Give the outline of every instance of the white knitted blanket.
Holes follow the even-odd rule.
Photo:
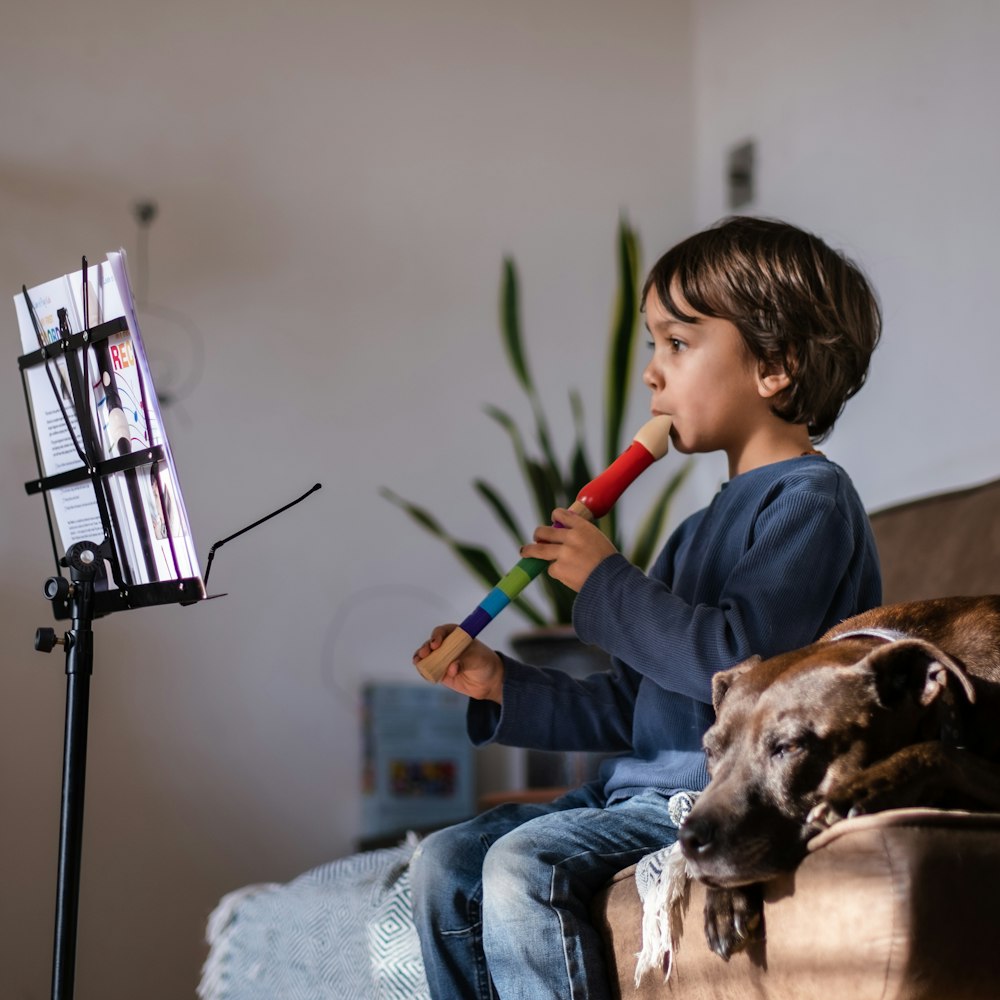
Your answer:
[[[637,866],[635,877],[637,889],[643,904],[642,949],[637,955],[635,982],[637,988],[646,971],[657,970],[664,974],[664,983],[669,979],[677,949],[682,916],[687,906],[689,878],[685,861],[678,844],[670,846],[641,859]]]
[[[262,884],[239,889],[223,898],[209,919],[207,933],[210,948],[197,993],[204,1000],[430,1000],[412,914],[408,863],[418,841],[412,834],[399,847],[361,853],[318,867],[285,884]]]
[[[664,972],[664,983],[669,979],[677,951],[683,914],[687,907],[690,875],[678,841],[674,844],[644,857],[638,863],[635,875],[636,886],[643,905],[642,948],[637,955],[634,984],[638,987],[644,974],[654,969]],[[697,792],[680,791],[672,795],[668,803],[668,809],[672,822],[679,829],[698,796]]]

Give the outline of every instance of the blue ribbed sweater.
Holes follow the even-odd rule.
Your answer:
[[[621,752],[601,770],[609,802],[651,787],[667,791],[703,788],[708,780],[700,741],[712,721],[711,676],[757,653],[766,657],[808,644],[836,623],[881,603],[881,583],[878,559],[866,512],[846,472],[821,455],[809,455],[757,468],[727,481],[708,506],[685,520],[672,534],[648,576],[616,553],[600,563],[576,597],[573,619],[578,637],[611,653],[612,670],[579,680],[553,669],[530,667],[504,655],[503,707],[487,701],[469,702],[468,733],[477,746],[492,742],[535,749]]]

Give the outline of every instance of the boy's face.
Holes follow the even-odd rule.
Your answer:
[[[670,291],[679,309],[697,320],[693,323],[682,321],[665,308],[655,288],[650,289],[645,304],[646,325],[651,337],[652,357],[644,371],[643,380],[652,393],[651,407],[652,413],[669,415],[673,422],[671,436],[677,451],[690,454],[722,450],[727,452],[732,469],[754,432],[770,412],[770,394],[763,392],[756,361],[751,356],[737,328],[730,321],[700,315],[685,301],[675,284]]]

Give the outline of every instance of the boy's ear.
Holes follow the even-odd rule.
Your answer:
[[[791,377],[784,367],[765,367],[762,363],[758,371],[758,388],[760,395],[764,398],[772,398],[790,387],[792,383]]]

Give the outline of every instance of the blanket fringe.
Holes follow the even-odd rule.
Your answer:
[[[671,847],[642,859],[639,867],[645,869],[641,880],[637,871],[637,881],[643,901],[642,946],[636,957],[635,984],[637,988],[646,972],[656,969],[663,971],[665,983],[669,980],[679,940],[682,914],[688,902],[689,872],[679,844],[675,843]]]
[[[201,970],[201,978],[196,990],[199,1000],[226,1000],[228,993],[229,967],[232,957],[236,921],[234,917],[242,905],[253,896],[280,888],[278,883],[261,883],[242,887],[229,893],[222,898],[208,918],[206,929],[206,941],[210,946],[210,953]]]

